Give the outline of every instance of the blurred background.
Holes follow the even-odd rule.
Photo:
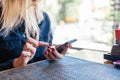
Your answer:
[[[70,53],[66,55],[93,61],[98,62],[103,62],[103,54],[107,53],[111,51],[111,48],[115,41],[114,34],[114,30],[115,28],[119,28],[119,18],[120,20],[119,12],[120,8],[119,10],[120,1],[118,0],[50,0],[46,0],[45,9],[45,10],[48,14],[50,16],[51,22],[51,27],[53,34],[53,44],[61,44],[69,40],[76,38],[77,40],[78,41],[72,44],[74,48],[75,49],[69,49],[68,53]]]

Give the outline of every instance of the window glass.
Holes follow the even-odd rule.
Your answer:
[[[98,50],[109,52],[111,49],[111,47],[114,42],[114,36],[113,23],[114,25],[113,18],[113,7],[111,7],[111,0],[49,0],[51,1],[46,1],[46,10],[48,13],[50,17],[52,23],[51,26],[54,38],[53,41],[54,44],[59,44],[63,43],[68,40],[70,40],[76,38],[77,38],[78,41],[74,43],[73,42],[73,47],[83,48],[96,50],[100,51]],[[67,51],[70,53],[72,53],[72,49],[71,51]]]

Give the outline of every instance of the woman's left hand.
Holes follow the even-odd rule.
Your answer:
[[[45,53],[45,55],[46,59],[51,60],[55,60],[63,58],[63,57],[66,53],[69,47],[70,49],[72,47],[71,44],[68,44],[65,48],[64,46],[64,50],[60,53],[55,49],[61,45],[56,46],[55,48],[53,47],[48,47],[48,48]]]

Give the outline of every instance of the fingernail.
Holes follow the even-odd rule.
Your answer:
[[[51,42],[50,44],[49,42],[49,46],[52,46]]]
[[[55,48],[52,48],[52,51],[55,51]]]
[[[47,49],[48,52],[51,52],[50,49]]]
[[[48,55],[48,52],[45,52],[46,55]]]

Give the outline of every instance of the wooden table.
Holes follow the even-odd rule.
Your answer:
[[[0,80],[120,80],[120,70],[115,68],[114,66],[111,66],[104,64],[97,63],[84,60],[71,57],[64,57],[63,59],[55,61],[48,61],[46,60],[34,63],[27,66],[13,69],[1,72],[0,73]]]

